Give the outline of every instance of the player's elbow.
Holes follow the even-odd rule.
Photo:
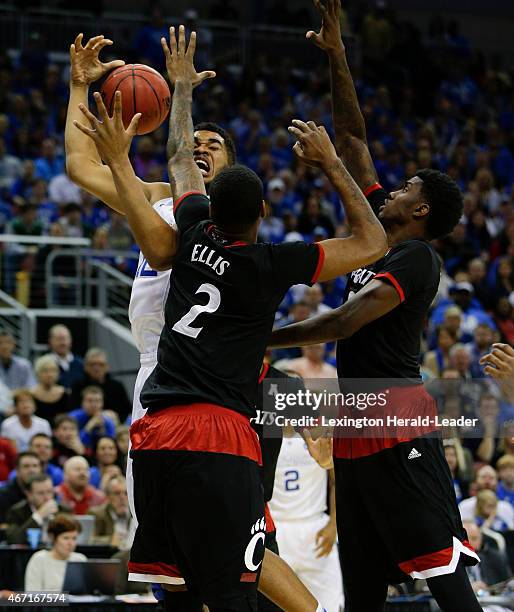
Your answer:
[[[78,155],[71,154],[67,154],[65,161],[66,168],[66,172],[69,178],[76,184],[81,187],[83,187],[84,167],[83,159]]]
[[[160,272],[170,270],[172,267],[173,261],[173,257],[168,254],[152,253],[147,255],[145,254],[148,264],[152,270]]]

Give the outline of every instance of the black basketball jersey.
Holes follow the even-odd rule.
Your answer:
[[[282,444],[282,428],[272,424],[278,412],[275,406],[274,395],[270,393],[271,389],[264,386],[264,381],[276,381],[280,386],[280,392],[293,393],[297,394],[300,390],[305,391],[305,386],[302,380],[295,376],[289,376],[285,373],[265,363],[259,379],[259,390],[257,398],[257,416],[250,421],[259,438],[262,452],[262,462],[261,475],[264,492],[264,499],[266,503],[272,499],[275,477],[276,467]],[[294,416],[294,410],[286,410],[281,413],[290,417]]]
[[[319,245],[297,242],[278,245],[257,243],[249,244],[241,242],[227,243],[219,237],[208,215],[209,199],[202,194],[192,193],[180,198],[174,205],[175,220],[180,232],[180,243],[173,265],[170,288],[165,308],[165,324],[158,347],[158,364],[145,384],[141,396],[142,405],[152,411],[175,405],[199,402],[213,403],[253,417],[255,410],[259,373],[277,309],[288,289],[298,283],[311,284],[316,282],[323,263],[323,250]]]
[[[430,306],[437,292],[440,278],[440,264],[434,249],[427,241],[417,239],[404,241],[392,247],[385,256],[373,264],[356,270],[349,275],[344,300],[347,301],[374,278],[391,284],[399,294],[401,303],[389,313],[366,325],[349,338],[338,342],[337,349],[338,377],[343,378],[383,378],[421,380],[419,365],[421,335]],[[367,197],[375,213],[389,195],[378,184]]]

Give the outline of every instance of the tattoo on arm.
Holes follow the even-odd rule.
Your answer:
[[[177,198],[189,191],[199,191],[205,194],[205,189],[202,175],[193,158],[194,148],[194,131],[192,117],[192,83],[187,81],[177,81],[175,87],[172,103],[169,126],[169,135],[167,145],[168,167],[173,196]]]
[[[330,64],[333,120],[336,139],[336,149],[343,158],[350,173],[361,188],[365,188],[379,181],[367,144],[365,122],[359,104],[355,88],[344,50],[337,53],[330,56]]]
[[[337,142],[344,141],[349,135],[366,143],[366,131],[364,119],[361,112],[353,80],[348,65],[345,52],[341,50],[338,54],[330,57],[330,64],[332,96],[333,119]]]

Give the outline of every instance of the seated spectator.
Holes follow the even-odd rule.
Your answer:
[[[489,490],[483,490],[478,492],[476,496],[475,521],[478,526],[500,532],[514,529],[514,513],[508,513],[498,507],[499,503],[496,493]],[[512,506],[508,504],[512,510]]]
[[[322,212],[320,199],[313,195],[309,195],[305,200],[302,212],[298,219],[297,231],[309,239],[314,235],[316,228],[320,227],[325,230],[327,239],[335,236],[335,228],[330,218]]]
[[[500,458],[496,464],[499,480],[498,486],[496,492],[498,499],[507,501],[514,507],[514,455],[505,455]]]
[[[506,558],[495,546],[491,539],[483,535],[478,526],[474,523],[466,520],[463,525],[468,535],[468,540],[480,558],[480,564],[466,568],[473,588],[475,592],[487,590],[491,586],[507,580],[512,574]]]
[[[288,316],[281,319],[278,324],[279,327],[283,327],[294,323],[301,322],[310,317],[312,313],[311,308],[305,301],[301,300],[290,305]],[[292,348],[274,349],[273,354],[274,360],[289,359],[297,358],[302,356],[301,348],[296,347]]]
[[[28,202],[23,202],[18,208],[18,215],[8,223],[7,229],[7,233],[26,236],[41,236],[43,233],[43,225],[40,219],[39,219],[37,206]],[[18,246],[16,250],[19,254],[25,252],[24,248]]]
[[[31,364],[28,360],[14,355],[15,343],[13,336],[8,330],[0,330],[0,379],[8,388],[12,390],[20,388],[29,388],[35,385],[35,379]]]
[[[456,498],[458,505],[464,498],[468,497],[469,481],[464,477],[465,469],[461,465],[465,462],[464,453],[459,441],[454,439],[445,439],[443,442],[444,445],[445,457],[451,472]]]
[[[115,426],[113,422],[103,414],[104,400],[104,394],[101,388],[96,386],[88,386],[82,390],[82,403],[81,407],[71,412],[69,416],[75,418],[78,424],[80,432],[80,438],[83,444],[89,449],[93,449],[98,439],[103,436],[114,438],[115,432]]]
[[[64,465],[64,479],[62,483],[55,488],[58,500],[72,509],[73,514],[80,515],[86,514],[91,508],[105,503],[106,499],[104,493],[89,484],[89,466],[85,458],[77,456],[68,459]]]
[[[423,360],[423,367],[430,371],[433,376],[437,378],[441,376],[443,371],[450,366],[450,349],[456,344],[457,338],[455,332],[444,326],[439,326],[436,332],[437,344],[435,349],[426,353]]]
[[[46,434],[35,434],[30,441],[29,450],[35,453],[40,458],[42,465],[42,472],[51,478],[53,485],[55,486],[61,483],[63,478],[63,473],[61,468],[50,463],[53,456],[53,446],[51,437]],[[16,478],[16,470],[13,470],[9,475],[9,479]]]
[[[104,395],[104,408],[118,413],[121,423],[125,420],[126,416],[131,412],[131,405],[127,393],[123,384],[111,378],[108,372],[109,368],[106,352],[98,348],[92,348],[87,351],[84,361],[84,376],[81,381],[77,382],[73,388],[73,399],[76,406],[79,403],[82,390],[86,387],[93,385],[101,388]]]
[[[331,310],[331,308],[323,303],[324,296],[320,283],[316,283],[310,287],[306,287],[304,294],[303,299],[311,308],[312,316],[316,316],[322,314]]]
[[[7,481],[11,472],[14,468],[16,463],[16,457],[17,453],[14,444],[8,438],[0,438],[0,483]]]
[[[59,467],[63,466],[66,460],[77,455],[84,455],[87,450],[80,439],[78,425],[76,419],[67,415],[59,415],[55,420],[53,435],[53,454],[52,463]]]
[[[500,332],[502,340],[510,344],[514,344],[514,309],[507,297],[501,297],[495,305],[495,309],[494,318]]]
[[[80,524],[70,515],[58,514],[50,522],[48,526],[48,534],[53,547],[49,550],[40,550],[33,554],[28,563],[25,572],[25,580],[24,587],[26,591],[53,591],[62,592],[67,562],[87,561],[87,556],[75,552],[78,536],[81,530]]]
[[[32,389],[32,393],[35,400],[37,414],[48,421],[52,424],[56,415],[63,413],[67,413],[70,407],[70,398],[66,388],[62,385],[57,384],[59,376],[59,370],[55,358],[51,355],[47,354],[37,359],[34,366],[38,382]]]
[[[36,176],[43,179],[48,183],[53,178],[64,172],[64,161],[62,156],[57,154],[55,141],[51,138],[47,138],[42,142],[40,156],[35,161],[35,168]]]
[[[126,473],[126,468],[129,449],[129,431],[128,427],[124,425],[120,425],[116,430],[116,434],[115,438],[118,450],[118,457],[119,463],[123,473]]]
[[[322,343],[302,347],[302,357],[288,361],[288,369],[293,371],[307,381],[306,379],[337,378],[337,370],[325,361],[325,353],[326,345]]]
[[[55,491],[50,477],[45,474],[35,474],[28,483],[26,494],[27,499],[21,501],[13,505],[7,513],[6,519],[7,525],[6,538],[8,544],[28,544],[26,529],[37,528],[42,529],[41,540],[42,544],[48,542],[48,525],[51,519],[59,512],[69,511],[67,507],[57,504],[55,497]]]
[[[479,421],[476,426],[472,428],[472,437],[468,436],[464,441],[464,445],[472,452],[475,460],[488,463],[492,460],[497,451],[499,424],[500,407],[497,398],[490,394],[484,393],[480,399],[477,414]]]
[[[129,540],[130,532],[131,515],[129,510],[126,481],[122,475],[113,477],[106,483],[105,490],[107,498],[107,504],[92,509],[89,513],[95,516],[95,533],[93,543],[100,544],[107,544],[122,549],[130,548],[131,544]]]
[[[118,451],[115,440],[109,437],[100,437],[97,441],[94,454],[96,465],[90,469],[90,484],[105,491],[105,480],[111,478],[116,475],[121,475],[121,471],[120,467],[117,463],[118,457]]]
[[[49,196],[52,201],[59,205],[63,205],[67,203],[73,202],[77,204],[81,204],[81,197],[80,188],[74,183],[71,180],[65,172],[53,177],[49,183],[48,188]]]
[[[0,189],[10,189],[21,175],[22,173],[22,165],[21,161],[18,157],[8,154],[6,144],[4,138],[0,138]]]
[[[12,405],[13,407],[12,397],[11,393],[9,389],[1,379],[0,382],[0,420],[6,416],[10,416],[13,412]]]
[[[41,461],[35,453],[29,451],[22,452],[18,455],[16,463],[17,474],[15,479],[11,480],[7,484],[0,488],[0,524],[4,523],[7,512],[13,505],[20,501],[25,499],[25,494],[28,484],[33,476],[42,472]]]
[[[480,365],[480,359],[489,352],[494,339],[494,331],[488,324],[479,324],[474,331],[474,341],[467,346],[470,356],[470,370],[473,377],[478,378],[482,378],[484,375],[482,367]]]
[[[76,356],[71,352],[72,344],[72,337],[68,328],[64,325],[58,324],[50,328],[48,338],[48,343],[50,350],[56,361],[60,372],[58,383],[69,389],[83,377],[84,373],[83,362],[81,358]]]
[[[514,528],[514,510],[510,503],[503,501],[498,501],[495,491],[498,485],[497,475],[494,469],[490,466],[484,466],[478,471],[475,482],[476,495],[459,503],[459,510],[463,521],[469,521],[474,522],[479,525],[486,523],[486,526],[498,531]],[[481,495],[479,504],[478,495],[484,492],[490,493],[493,495]]]
[[[490,316],[485,312],[477,300],[474,299],[474,290],[472,285],[467,282],[459,282],[450,288],[450,297],[454,302],[461,309],[463,318],[461,329],[463,333],[462,342],[469,342],[473,339],[472,335],[477,325],[482,323],[487,325],[493,329],[495,329],[494,323]]]
[[[5,419],[0,428],[1,435],[14,441],[18,451],[23,451],[27,450],[31,439],[37,433],[43,433],[51,436],[51,429],[48,421],[34,415],[36,407],[34,399],[29,389],[20,388],[13,393],[14,405],[15,414]]]

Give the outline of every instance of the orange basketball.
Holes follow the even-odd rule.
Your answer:
[[[166,118],[169,112],[171,103],[171,94],[167,83],[160,73],[148,66],[140,64],[129,64],[116,69],[107,77],[101,88],[101,94],[109,115],[112,115],[114,103],[115,92],[119,90],[122,94],[122,110],[123,122],[126,128],[136,113],[142,113],[138,128],[138,135],[150,133],[159,127]]]

